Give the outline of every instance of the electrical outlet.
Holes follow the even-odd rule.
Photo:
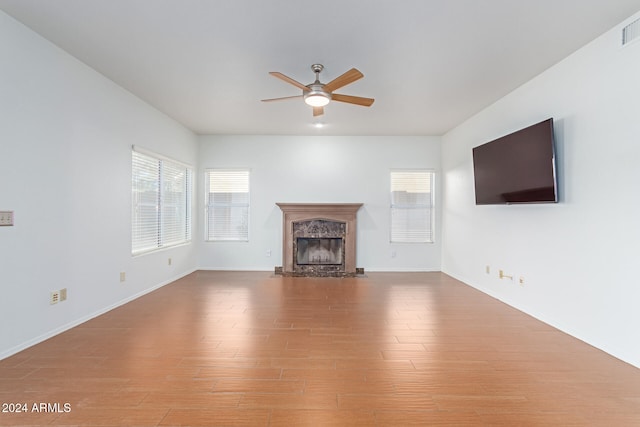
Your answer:
[[[126,278],[126,273],[124,272],[120,272],[120,282],[125,282]]]
[[[60,292],[58,291],[54,291],[50,293],[50,303],[51,305],[56,304],[60,301]]]
[[[13,211],[0,211],[0,226],[13,226],[14,224],[13,215]]]
[[[266,257],[271,257],[271,250],[267,250],[266,253]]]
[[[67,300],[67,288],[64,288],[59,291],[60,296],[60,300],[61,302]]]
[[[171,266],[172,264],[172,258],[168,258],[168,265]]]
[[[503,270],[499,270],[499,278],[502,279],[508,279],[512,281],[513,281],[513,276],[511,275],[507,275]]]
[[[524,276],[520,276],[519,279],[519,284],[522,286],[526,285],[525,284],[525,280]]]
[[[485,270],[486,274],[490,274],[491,273],[491,269],[489,265],[486,265]]]

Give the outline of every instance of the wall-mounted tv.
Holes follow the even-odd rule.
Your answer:
[[[553,119],[551,118],[484,144],[473,148],[473,161],[476,205],[530,203],[554,203],[558,201],[553,124]]]

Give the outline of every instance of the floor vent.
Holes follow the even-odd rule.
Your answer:
[[[639,38],[640,38],[640,19],[638,19],[629,24],[622,29],[622,45],[624,46]]]

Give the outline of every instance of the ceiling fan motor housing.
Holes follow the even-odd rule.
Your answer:
[[[327,105],[331,100],[331,94],[323,90],[324,85],[318,83],[314,83],[307,86],[310,90],[303,93],[305,103],[312,106],[318,107]]]

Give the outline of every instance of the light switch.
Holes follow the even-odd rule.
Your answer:
[[[0,211],[0,226],[13,226],[14,224],[13,215],[13,211]]]

